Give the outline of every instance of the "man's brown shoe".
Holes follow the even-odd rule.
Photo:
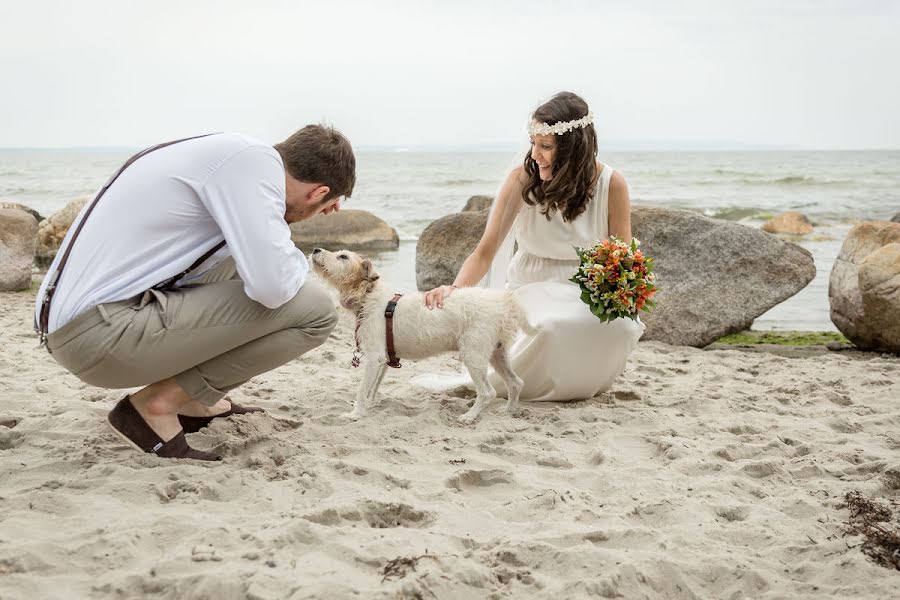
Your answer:
[[[129,395],[118,402],[109,414],[108,420],[112,430],[133,447],[146,453],[151,453],[164,458],[185,458],[208,461],[218,461],[222,458],[210,453],[194,449],[188,445],[183,431],[179,432],[174,438],[164,442],[143,419],[131,403]]]
[[[253,413],[266,412],[262,409],[257,407],[243,407],[232,402],[230,410],[217,415],[199,417],[191,416],[178,415],[179,422],[181,423],[184,433],[193,433],[208,426],[214,418],[226,418],[233,415],[240,415]]]

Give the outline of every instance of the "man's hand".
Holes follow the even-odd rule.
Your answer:
[[[451,293],[457,289],[457,286],[449,285],[443,285],[445,286],[440,286],[426,293],[424,297],[425,304],[429,309],[433,309],[436,305],[439,308],[443,308],[443,300],[448,297]]]

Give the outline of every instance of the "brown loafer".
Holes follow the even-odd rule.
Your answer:
[[[130,400],[129,395],[118,402],[109,414],[108,419],[111,429],[130,445],[145,453],[151,453],[164,458],[186,458],[207,461],[218,461],[222,458],[210,453],[194,449],[188,445],[183,431],[178,433],[175,437],[168,441],[163,441],[144,420],[136,410]]]
[[[231,409],[223,413],[217,415],[201,417],[178,415],[179,422],[181,423],[184,433],[194,433],[208,426],[215,418],[226,418],[233,415],[240,415],[254,413],[265,412],[262,408],[254,407],[243,407],[232,402]]]

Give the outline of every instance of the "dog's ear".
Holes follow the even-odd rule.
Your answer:
[[[363,278],[368,282],[372,283],[378,280],[380,276],[375,270],[373,264],[370,259],[366,259],[362,261],[362,266]]]

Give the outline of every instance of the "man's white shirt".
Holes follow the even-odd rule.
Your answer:
[[[292,244],[290,228],[285,221],[285,169],[279,153],[271,146],[241,134],[223,133],[174,144],[145,155],[128,167],[103,195],[83,227],[58,282],[52,303],[48,330],[52,332],[97,305],[131,298],[182,272],[223,239],[227,245],[186,276],[180,283],[188,283],[229,256],[233,256],[247,296],[269,308],[279,307],[299,292],[310,270],[305,256]],[[48,273],[54,272],[90,202],[73,222]],[[37,319],[49,277],[45,279],[35,301]]]

